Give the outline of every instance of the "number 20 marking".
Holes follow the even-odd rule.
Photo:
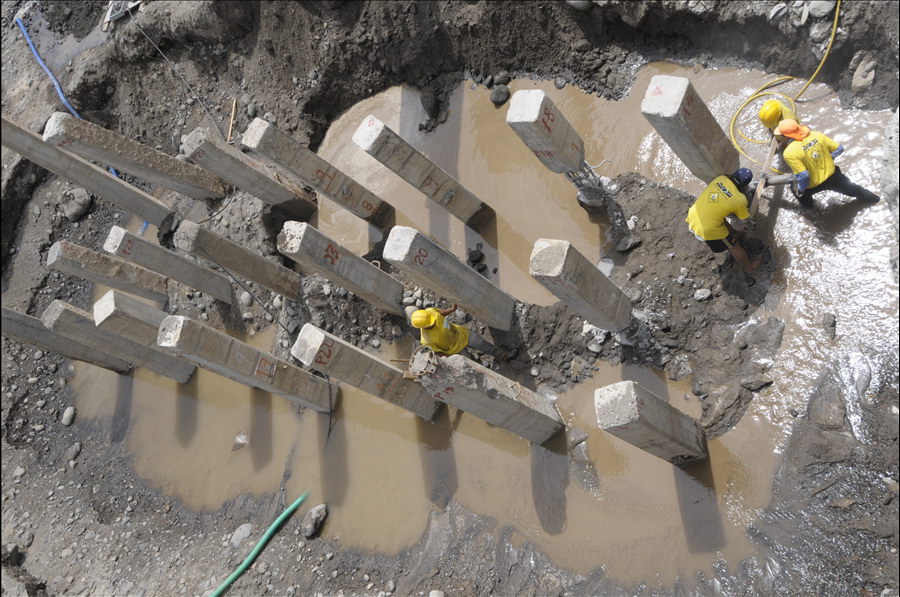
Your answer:
[[[420,248],[414,257],[414,262],[420,265],[424,265],[426,259],[428,255],[428,251],[424,248]]]

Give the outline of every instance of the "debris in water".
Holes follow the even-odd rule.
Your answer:
[[[237,451],[245,447],[249,444],[249,438],[247,432],[241,431],[235,436],[231,451],[232,453]]]

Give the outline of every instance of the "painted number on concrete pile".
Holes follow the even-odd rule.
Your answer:
[[[338,250],[334,247],[332,243],[328,243],[323,256],[323,259],[327,260],[331,265],[335,265],[336,261],[340,258],[340,254]]]
[[[57,144],[57,148],[62,148],[72,144],[75,141],[71,138],[64,138],[61,142]]]
[[[256,367],[255,376],[267,379],[271,379],[274,373],[274,361],[262,355]]]
[[[555,121],[555,116],[549,107],[545,107],[543,111],[544,115],[541,119],[541,121],[548,133],[548,134],[552,134],[552,130],[549,124]]]
[[[330,176],[327,172],[317,168],[314,177],[318,185],[322,185],[325,178],[329,179],[328,180],[328,184],[324,185],[323,192],[329,192],[330,187],[334,180],[336,173],[331,173]]]
[[[369,212],[370,212],[374,209],[374,205],[370,202],[367,200],[363,200],[361,203],[363,209]]]
[[[323,341],[316,355],[314,362],[319,365],[327,365],[332,355],[332,350],[334,343],[332,339],[328,338]]]
[[[454,386],[449,386],[440,391],[439,391],[434,394],[434,398],[438,400],[444,401],[448,396],[454,392]]]
[[[126,255],[130,255],[132,249],[134,245],[134,239],[127,239],[122,250],[122,254]]]
[[[201,149],[200,149],[191,154],[191,159],[203,159],[206,155],[205,151]]]
[[[682,113],[686,116],[691,117],[691,112],[688,108],[688,106],[692,106],[695,100],[695,96],[692,92],[688,97],[681,109]]]
[[[384,395],[394,390],[399,383],[401,378],[400,378],[388,371],[384,371],[380,376],[381,381],[376,384],[376,390],[379,394]]]
[[[428,257],[428,251],[424,248],[420,248],[414,256],[414,262],[420,265],[425,265],[426,258]]]

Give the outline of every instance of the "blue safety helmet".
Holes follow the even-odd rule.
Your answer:
[[[750,183],[753,177],[752,173],[749,169],[745,168],[740,168],[732,174],[730,178],[734,182],[736,186],[740,187],[745,186]]]

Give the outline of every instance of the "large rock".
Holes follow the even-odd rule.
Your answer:
[[[808,8],[810,16],[819,18],[827,16],[834,8],[836,4],[836,0],[813,0],[808,3]]]
[[[73,222],[80,220],[89,209],[92,201],[89,193],[81,188],[74,188],[67,192],[61,199],[59,204],[64,216],[70,221]]]
[[[308,511],[301,522],[301,534],[307,538],[311,538],[317,535],[327,515],[327,506],[324,504],[319,504]]]

